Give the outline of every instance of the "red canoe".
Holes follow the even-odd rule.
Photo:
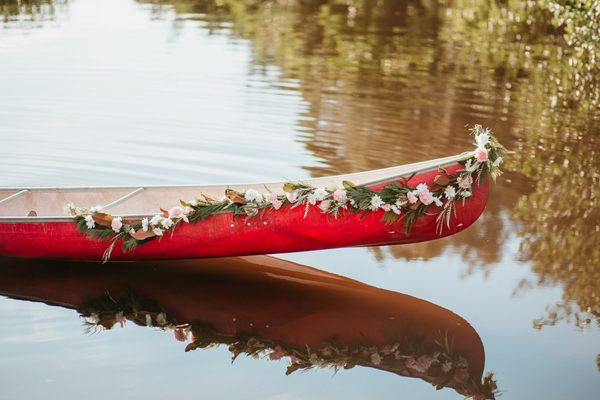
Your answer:
[[[288,374],[298,369],[319,368],[346,369],[361,366],[387,371],[403,376],[420,378],[440,388],[451,387],[463,395],[481,399],[493,399],[496,387],[490,375],[482,379],[485,359],[483,345],[478,334],[467,321],[447,309],[411,296],[377,288],[337,275],[267,256],[177,261],[149,261],[141,263],[99,265],[11,259],[0,260],[0,295],[74,309],[85,318],[90,329],[110,329],[128,322],[172,332],[178,340],[187,342],[186,351],[225,344],[234,355],[245,354],[289,361]]]
[[[292,207],[286,203],[278,210],[269,209],[259,217],[251,218],[240,216],[233,218],[232,213],[219,213],[193,224],[179,224],[176,231],[148,241],[126,253],[117,244],[110,257],[114,260],[170,259],[229,256],[291,252],[353,246],[365,246],[412,243],[436,239],[462,231],[474,222],[484,210],[488,196],[488,178],[472,185],[472,196],[464,201],[457,201],[450,225],[441,233],[436,231],[436,219],[440,209],[431,204],[426,213],[416,218],[409,232],[405,231],[403,222],[389,223],[380,222],[385,211],[380,210],[364,215],[343,210],[336,218],[315,208],[305,215],[305,207]],[[72,217],[65,215],[64,206],[68,203],[86,206],[102,205],[102,212],[109,212],[128,224],[153,215],[160,209],[168,209],[200,194],[220,198],[228,187],[243,192],[252,189],[272,192],[283,196],[283,182],[262,184],[219,186],[184,186],[41,188],[1,188],[0,194],[0,255],[35,258],[83,260],[100,260],[107,248],[107,242],[91,238],[79,230]],[[449,175],[465,168],[459,161],[459,155],[414,164],[353,174],[306,180],[307,184],[317,187],[341,187],[343,181],[349,181],[377,191],[391,182],[399,182],[412,176],[406,183],[413,189],[422,182],[433,188],[435,179],[439,174],[438,167],[444,167]]]

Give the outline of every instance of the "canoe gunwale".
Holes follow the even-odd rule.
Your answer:
[[[16,192],[0,200],[0,206],[27,193],[33,193],[39,191],[99,191],[131,189],[131,191],[105,205],[102,209],[108,209],[129,200],[147,189],[180,189],[198,188],[199,193],[207,189],[224,187],[273,186],[282,186],[285,182],[280,181],[276,182],[256,182],[233,184],[211,184],[207,185],[189,184],[165,185],[128,185],[106,186],[76,186],[54,187],[0,187],[0,190],[13,191]],[[297,182],[317,183],[323,180],[336,181],[340,183],[344,180],[352,180],[352,177],[359,177],[365,174],[381,173],[384,177],[373,179],[358,184],[370,187],[389,183],[416,174],[424,173],[455,164],[467,153],[457,155],[404,165],[360,172],[300,180]],[[0,224],[12,223],[72,222],[73,217],[63,215],[50,215],[48,216],[0,216]],[[114,214],[126,219],[136,220],[155,215],[155,213],[127,214]],[[385,176],[385,172],[407,167],[409,169],[397,174]],[[417,168],[410,169],[411,165]]]

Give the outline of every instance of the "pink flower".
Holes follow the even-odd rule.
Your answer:
[[[286,355],[280,346],[276,346],[274,350],[269,354],[269,360],[278,360],[285,356]]]
[[[297,192],[293,191],[294,192],[287,192],[286,195],[287,200],[291,203],[294,203],[296,201],[298,194],[297,196]]]
[[[126,322],[126,318],[123,313],[124,312],[119,312],[115,315],[115,319],[116,323],[119,323],[122,329],[124,327]]]
[[[417,202],[418,200],[414,193],[412,192],[408,192],[407,194],[407,198],[410,203],[413,204]]]
[[[172,208],[171,208],[168,214],[169,216],[169,218],[175,219],[182,218],[184,215],[185,217],[185,211],[182,207],[176,206]]]
[[[333,192],[333,198],[336,202],[341,203],[346,203],[347,199],[347,194],[345,190],[343,189],[337,189],[337,190]]]
[[[282,204],[283,203],[279,200],[276,200],[271,203],[273,207],[275,210],[279,210],[281,208]]]
[[[486,162],[488,159],[488,153],[487,149],[480,147],[478,147],[475,151],[475,157],[478,162]]]
[[[433,195],[429,190],[427,190],[419,193],[419,199],[423,204],[427,205],[431,204],[434,200]]]
[[[191,330],[191,328],[190,324],[183,324],[175,327],[174,331],[174,337],[179,341],[186,341]]]
[[[410,369],[421,373],[425,373],[431,366],[435,360],[432,356],[424,355],[415,360],[413,357],[406,359],[406,366]]]
[[[458,184],[460,188],[465,189],[469,189],[471,186],[473,182],[473,180],[471,176],[470,175],[465,178],[463,178],[459,176],[457,179]]]
[[[392,211],[391,210],[391,205],[387,204],[384,204],[380,207],[386,212]]]
[[[278,195],[275,193],[268,193],[265,197],[266,201],[270,203],[273,207],[273,208],[277,210],[281,208],[282,204],[282,202],[278,199]]]
[[[265,200],[270,203],[274,203],[272,202],[278,200],[278,197],[276,193],[272,193],[272,192],[265,195]]]
[[[177,341],[183,342],[187,340],[187,333],[185,329],[180,328],[176,328],[173,332],[174,332],[174,336]]]
[[[121,217],[115,217],[112,219],[111,226],[112,230],[116,232],[119,232],[121,229],[123,225]]]
[[[331,200],[325,200],[321,201],[318,207],[324,212],[327,212],[329,208],[331,205]]]

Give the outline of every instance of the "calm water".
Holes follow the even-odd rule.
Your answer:
[[[595,399],[600,391],[600,162],[598,93],[578,76],[560,36],[545,25],[538,15],[519,8],[487,7],[488,2],[368,1],[251,2],[90,0],[14,2],[0,1],[0,186],[57,185],[211,183],[282,178],[296,179],[396,165],[454,154],[471,147],[464,125],[478,123],[491,127],[502,142],[515,151],[492,194],[487,211],[475,225],[457,236],[418,245],[363,249],[346,249],[282,255],[278,257],[432,302],[465,318],[480,336],[485,350],[485,371],[493,370],[504,398]],[[128,398],[196,397],[289,399],[302,398],[370,398],[457,399],[463,397],[449,388],[438,391],[422,380],[360,366],[334,374],[326,368],[285,376],[287,362],[241,357],[232,365],[227,347],[189,352],[170,332],[130,324],[94,334],[87,332],[77,310],[1,297],[0,302],[0,399],[61,398],[106,398],[106,392]],[[54,301],[80,284],[80,272],[73,266],[53,266]],[[5,273],[14,262],[5,259],[0,268]],[[168,290],[179,291],[174,278]]]

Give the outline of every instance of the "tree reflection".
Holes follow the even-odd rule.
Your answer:
[[[0,0],[0,10],[2,18],[2,23],[7,27],[16,26],[30,28],[38,28],[42,26],[44,22],[50,21],[54,20],[58,10],[66,9],[69,0]]]
[[[377,257],[431,258],[452,247],[476,268],[500,261],[503,244],[514,229],[521,238],[520,257],[531,262],[541,284],[563,285],[565,304],[553,307],[536,323],[549,324],[572,317],[577,323],[600,317],[600,257],[598,200],[598,94],[584,59],[563,41],[563,25],[552,25],[547,3],[520,2],[406,1],[222,1],[172,1],[152,4],[153,12],[160,13],[167,4],[184,18],[199,12],[209,28],[252,40],[257,66],[276,65],[282,68],[283,82],[300,82],[299,89],[311,108],[299,120],[306,147],[323,160],[322,164],[308,168],[314,176],[377,168],[442,156],[465,149],[469,139],[454,135],[464,130],[464,125],[476,121],[490,126],[508,146],[516,150],[505,182],[494,192],[488,210],[480,222],[458,236],[415,246],[373,250]],[[578,307],[567,306],[574,300]]]

